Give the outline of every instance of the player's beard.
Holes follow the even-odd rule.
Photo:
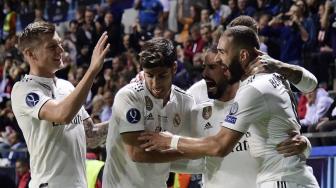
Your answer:
[[[228,84],[233,84],[239,81],[240,79],[241,81],[242,76],[245,74],[241,64],[239,60],[239,56],[238,55],[233,57],[231,63],[228,68],[229,68],[230,74],[231,76],[228,82],[230,83]]]
[[[216,83],[214,80],[207,78],[204,79],[211,80],[211,83],[207,82],[207,89],[208,97],[211,99],[218,99],[222,97],[227,88],[228,84],[228,80],[226,79],[222,79]],[[216,87],[216,92],[212,92],[208,89],[211,87]]]

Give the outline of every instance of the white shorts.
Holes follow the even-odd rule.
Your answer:
[[[303,185],[291,182],[279,181],[272,181],[270,182],[265,182],[258,184],[257,183],[257,188],[319,188],[319,186],[317,185]]]

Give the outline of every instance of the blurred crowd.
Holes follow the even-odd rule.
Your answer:
[[[333,97],[327,92],[335,89],[336,21],[336,1],[331,0],[172,0],[20,0],[5,0],[0,2],[0,37],[0,150],[0,166],[13,165],[26,167],[28,154],[25,149],[25,144],[11,108],[10,94],[13,84],[29,72],[29,68],[17,48],[17,34],[30,23],[37,20],[45,20],[55,23],[59,33],[63,39],[63,47],[65,51],[63,56],[64,68],[57,73],[58,77],[66,79],[75,85],[80,81],[89,65],[93,48],[99,37],[104,31],[108,31],[110,50],[102,71],[96,79],[86,103],[86,108],[96,123],[108,120],[111,116],[111,109],[115,93],[132,79],[140,70],[138,59],[138,54],[144,41],[156,37],[163,37],[174,41],[178,52],[178,69],[174,84],[185,90],[195,82],[201,79],[203,53],[208,48],[216,45],[221,34],[231,20],[241,15],[247,15],[255,18],[258,24],[261,50],[273,57],[287,63],[299,65],[309,70],[318,78],[319,86],[314,92],[306,94],[298,94],[298,112],[304,132],[320,132],[336,130],[336,114],[333,110],[335,106]],[[332,137],[327,140],[323,139],[312,140],[313,145],[331,145],[336,144]],[[25,178],[25,171],[18,176]],[[104,158],[95,154],[93,158]]]

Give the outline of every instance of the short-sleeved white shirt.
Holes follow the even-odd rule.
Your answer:
[[[252,132],[251,137],[248,138],[251,155],[256,158],[260,165],[259,172],[257,179],[257,183],[261,183],[269,181],[286,181],[293,182],[304,185],[317,185],[316,180],[312,173],[312,169],[306,165],[304,157],[300,156],[285,157],[276,151],[276,145],[283,141],[289,137],[288,133],[291,129],[299,131],[300,127],[293,108],[288,91],[279,75],[275,74],[258,74],[249,77],[241,83],[229,112],[224,119],[222,125],[228,128],[244,133],[248,130]]]
[[[198,104],[204,102],[209,101],[209,97],[208,96],[206,83],[204,79],[201,80],[193,84],[186,92],[194,97],[195,103]]]
[[[243,188],[247,187],[252,188],[256,187],[256,178],[258,171],[258,165],[256,160],[249,155],[249,146],[247,140],[251,135],[248,131],[236,145],[231,153],[224,158],[220,157],[205,157],[205,169],[203,181],[205,188],[215,188],[224,186],[231,188]],[[222,102],[217,100],[210,100],[210,101],[199,104],[192,110],[192,124],[195,125],[192,134],[199,137],[203,137],[216,135],[220,131],[221,125],[220,123],[228,112],[233,101]]]
[[[123,133],[141,131],[161,131],[166,130],[174,134],[189,135],[190,131],[189,125],[190,119],[190,114],[194,101],[192,97],[179,88],[172,86],[170,98],[167,104],[163,108],[163,100],[154,98],[146,87],[144,81],[129,84],[119,90],[115,97],[114,103],[112,109],[112,117],[110,121],[106,147],[107,151],[107,158],[104,170],[103,183],[103,187],[107,188],[111,187],[116,188],[166,188],[166,181],[168,177],[170,169],[170,163],[141,163],[133,162],[129,156],[123,143],[121,135]]]
[[[61,100],[72,92],[74,88],[70,82],[60,79],[44,78],[31,75],[26,75],[23,79],[15,84],[12,91],[11,98],[13,111],[24,136],[30,155],[31,178],[30,187],[39,187],[42,183],[52,188],[67,187],[75,188],[80,187],[86,187],[85,163],[86,147],[86,141],[84,127],[82,121],[89,117],[83,106],[73,120],[68,125],[58,125],[54,123],[39,119],[39,112],[42,106],[50,99]]]

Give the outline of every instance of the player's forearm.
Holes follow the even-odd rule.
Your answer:
[[[217,142],[215,138],[211,136],[211,137],[198,138],[182,137],[179,140],[177,146],[178,151],[182,153],[187,158],[191,159],[195,159],[200,158],[204,156],[214,156],[223,157],[227,155],[231,150],[228,149],[230,148],[225,147],[221,147],[221,144]]]
[[[147,163],[164,163],[174,161],[185,158],[182,154],[177,151],[173,151],[165,153],[163,153],[156,151],[145,151],[141,148],[138,149],[141,150],[137,154],[133,155],[132,159],[134,162]]]
[[[96,75],[96,73],[92,72],[89,69],[87,72],[71,94],[67,96],[64,100],[59,103],[57,111],[62,114],[63,117],[65,122],[70,122],[78,112],[84,103],[86,99]]]
[[[87,144],[89,148],[95,148],[97,147],[106,141],[106,139],[108,131],[108,121],[97,124],[93,124],[92,120],[88,120],[90,121],[85,121],[84,125],[86,136]]]
[[[281,66],[275,71],[285,77],[288,80],[292,83],[295,84],[299,83],[302,77],[302,72],[300,68],[298,66],[292,65],[285,63],[280,62],[279,65]]]

